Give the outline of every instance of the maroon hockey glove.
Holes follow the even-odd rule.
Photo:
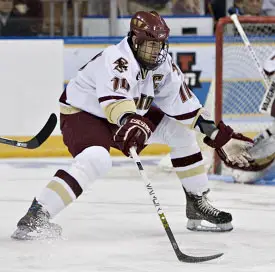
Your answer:
[[[131,114],[133,115],[128,116],[126,121],[116,132],[114,136],[114,140],[119,148],[126,156],[130,156],[129,151],[131,147],[135,146],[138,155],[144,147],[145,144],[151,135],[151,134],[155,129],[155,125],[148,119],[140,115],[136,114]]]
[[[238,169],[245,170],[251,167],[253,160],[247,149],[252,146],[253,140],[245,136],[240,133],[235,133],[231,127],[226,125],[221,121],[218,125],[218,132],[214,140],[210,139],[207,135],[204,139],[204,143],[215,149],[217,153],[227,166],[233,168]]]
[[[206,136],[204,139],[204,143],[211,147],[216,149],[219,148],[220,148],[226,144],[231,138],[236,139],[241,141],[245,141],[249,142],[253,144],[254,143],[253,140],[245,136],[240,133],[235,133],[231,127],[224,124],[223,121],[220,121],[217,127],[219,129],[218,133],[215,138],[215,140],[211,140],[210,137]]]

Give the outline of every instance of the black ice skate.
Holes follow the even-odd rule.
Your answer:
[[[186,196],[186,213],[188,220],[187,225],[187,229],[194,231],[203,231],[222,232],[231,231],[233,228],[232,223],[231,225],[232,218],[231,214],[219,210],[213,207],[208,201],[206,196],[209,191],[209,189],[205,192],[201,196],[192,194],[193,193],[188,192],[184,189]],[[203,220],[208,222],[212,224],[211,226],[201,224]]]
[[[58,238],[61,234],[62,230],[60,226],[56,224],[49,222],[50,214],[44,209],[42,205],[40,205],[36,199],[34,199],[26,215],[22,217],[19,221],[17,225],[17,230],[13,233],[11,237],[18,240],[35,240],[46,239],[50,238],[53,239]]]

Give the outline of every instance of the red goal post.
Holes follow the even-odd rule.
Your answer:
[[[224,17],[219,20],[216,26],[216,49],[215,92],[213,105],[215,108],[214,112],[216,122],[223,120],[230,125],[236,130],[253,137],[260,131],[269,125],[269,118],[259,113],[258,107],[265,90],[264,84],[262,83],[260,75],[241,39],[230,17]],[[251,16],[239,16],[239,20],[242,25],[261,64],[262,65],[265,60],[275,49],[275,17]],[[215,153],[213,169],[215,173],[221,173],[221,162]]]

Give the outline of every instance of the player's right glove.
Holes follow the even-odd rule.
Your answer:
[[[144,147],[146,142],[149,138],[155,129],[155,125],[148,119],[140,115],[136,114],[132,114],[124,118],[127,119],[122,121],[123,125],[117,130],[114,136],[114,141],[122,152],[127,156],[130,156],[129,151],[131,147],[135,146],[138,155]]]
[[[253,140],[245,136],[240,133],[235,133],[231,127],[225,125],[221,120],[217,127],[219,129],[213,133],[216,133],[214,140],[207,136],[204,139],[204,143],[215,149],[219,156],[224,162],[228,166],[232,168],[239,169],[246,169],[250,167],[253,160],[247,149],[253,145]]]

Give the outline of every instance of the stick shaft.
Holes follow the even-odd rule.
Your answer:
[[[203,262],[215,259],[220,257],[224,254],[223,253],[207,256],[200,257],[190,256],[185,254],[180,250],[176,240],[170,227],[167,221],[163,211],[158,200],[154,190],[148,177],[144,169],[140,159],[136,152],[135,148],[133,147],[131,148],[130,149],[130,153],[136,164],[138,168],[140,174],[145,184],[147,190],[156,209],[163,226],[175,253],[179,261],[190,263],[194,263]]]

